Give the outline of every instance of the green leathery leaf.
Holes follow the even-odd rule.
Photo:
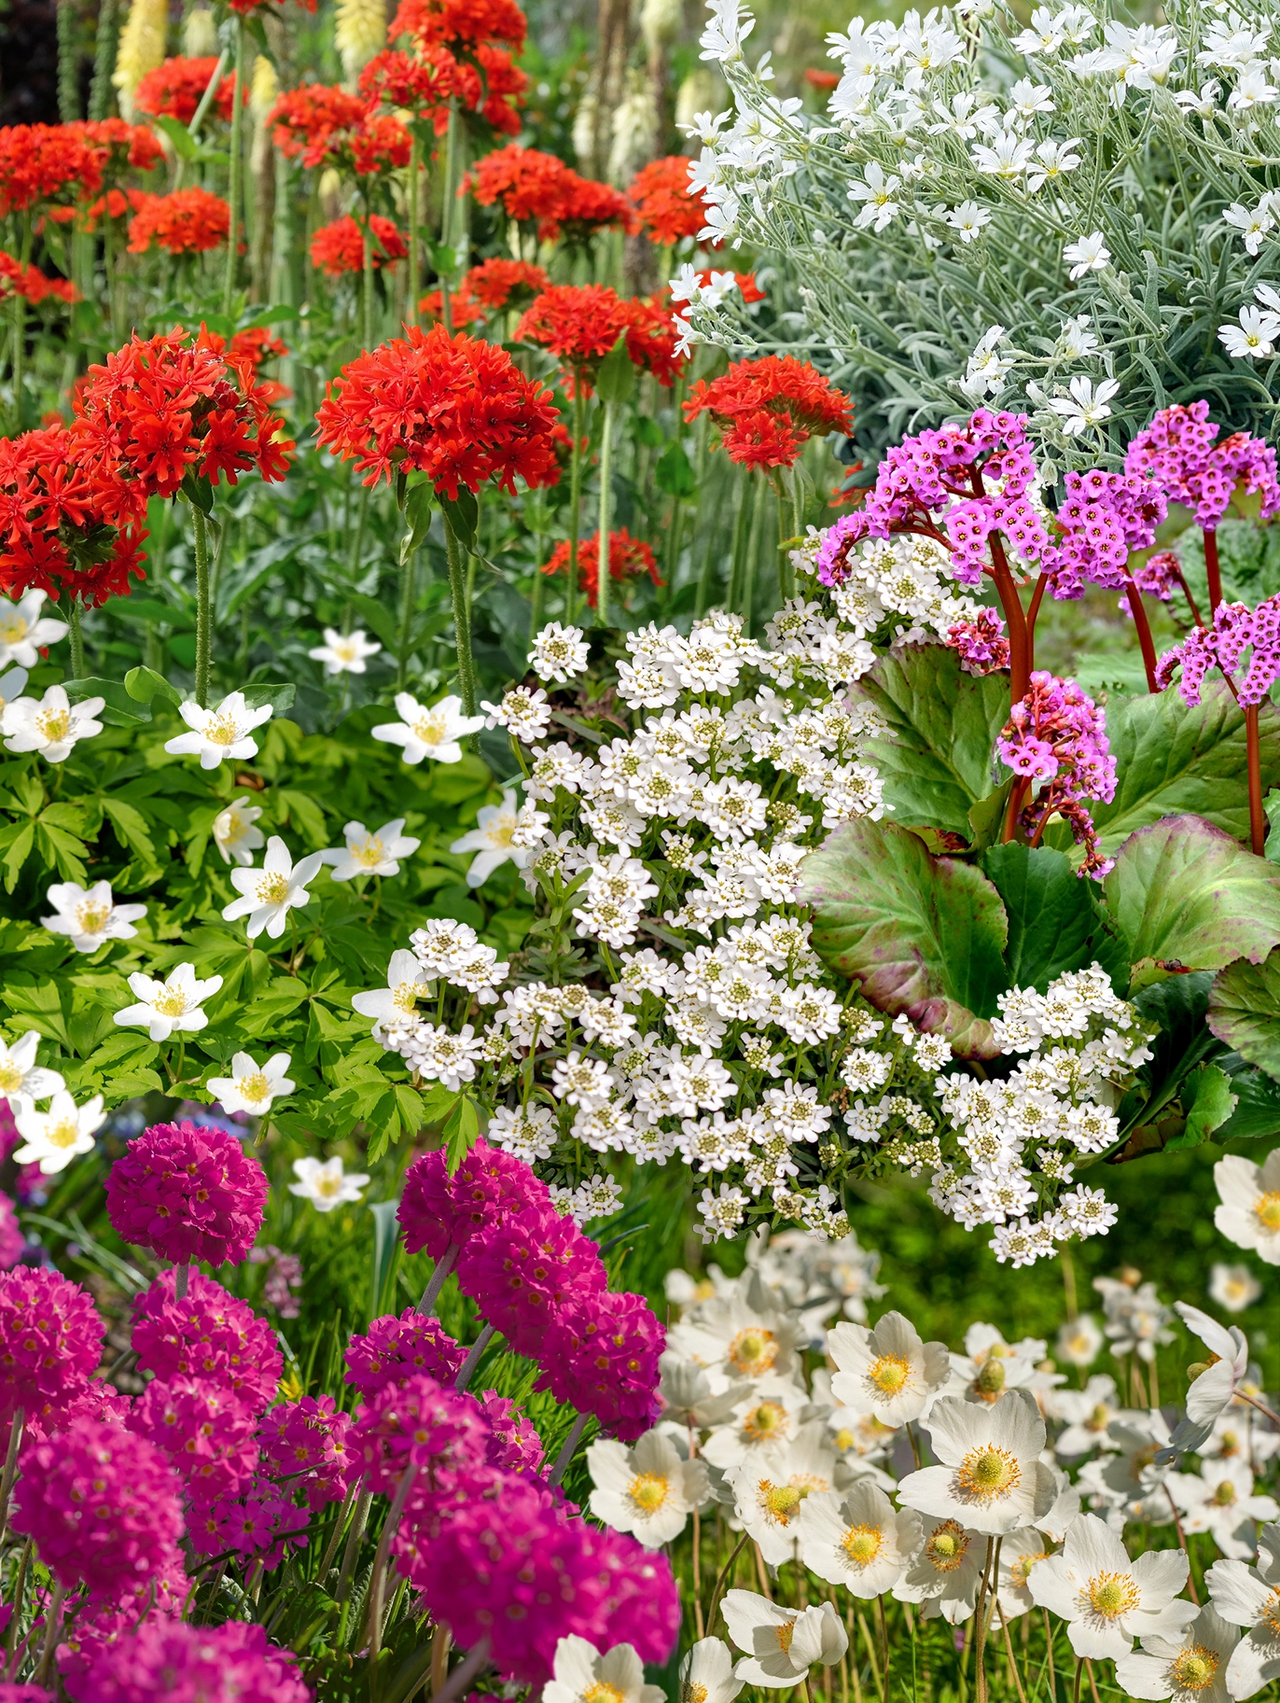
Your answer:
[[[1231,1116],[1215,1133],[1216,1142],[1220,1145],[1235,1139],[1268,1139],[1280,1135],[1280,1083],[1261,1070],[1250,1068],[1230,1076],[1231,1089],[1236,1098],[1236,1104]]]
[[[1044,991],[1056,976],[1088,966],[1098,957],[1107,926],[1095,899],[1094,884],[1077,876],[1064,852],[1012,843],[990,847],[981,858],[981,867],[1001,896],[1008,917],[1009,937],[1005,956],[1010,986]]]
[[[1210,989],[1207,1025],[1219,1039],[1246,1060],[1280,1082],[1280,948],[1275,949],[1260,963],[1251,963],[1243,956],[1220,970]]]
[[[1171,1136],[1164,1144],[1166,1151],[1195,1147],[1206,1141],[1230,1119],[1237,1103],[1231,1079],[1216,1065],[1206,1065],[1193,1072],[1184,1083],[1181,1097],[1186,1121],[1182,1131]]]

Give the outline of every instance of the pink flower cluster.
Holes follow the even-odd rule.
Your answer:
[[[1280,487],[1275,449],[1241,431],[1215,443],[1221,427],[1208,419],[1209,403],[1202,399],[1189,405],[1175,405],[1158,411],[1149,425],[1132,440],[1125,458],[1125,473],[1154,482],[1168,501],[1177,501],[1194,510],[1196,524],[1206,530],[1216,530],[1240,481],[1249,494],[1261,494],[1261,518],[1268,519],[1280,511]]]
[[[1126,562],[1131,551],[1148,548],[1155,542],[1155,531],[1167,514],[1167,500],[1163,492],[1136,474],[1120,474],[1096,470],[1065,475],[1066,494],[1057,511],[1057,538],[1043,552],[1042,567],[1051,577],[1051,588],[1055,599],[1079,598],[1086,581],[1117,588],[1127,586]]]
[[[1116,764],[1106,739],[1105,714],[1074,682],[1064,681],[1043,670],[1032,672],[1030,692],[1011,708],[1010,718],[996,743],[1000,759],[1021,777],[1049,782],[1028,802],[1021,815],[1022,825],[1036,844],[1049,816],[1056,813],[1069,823],[1076,841],[1088,849],[1078,873],[1099,879],[1110,870],[1113,860],[1103,859],[1085,799],[1111,801],[1116,791]]]
[[[962,669],[971,675],[980,676],[1008,667],[1010,659],[1009,645],[1000,616],[993,608],[983,608],[973,620],[957,623],[948,629],[948,644],[959,653]]]
[[[153,1703],[162,1697],[168,1703],[311,1703],[312,1693],[300,1677],[296,1656],[269,1643],[262,1626],[233,1620],[214,1628],[165,1619],[151,1619],[103,1649],[78,1682],[67,1686],[74,1703]]]
[[[230,1391],[258,1413],[271,1401],[278,1385],[284,1362],[272,1328],[245,1302],[233,1296],[220,1284],[197,1271],[190,1272],[187,1292],[181,1301],[175,1300],[175,1273],[167,1270],[133,1303],[132,1345],[138,1356],[138,1370],[164,1380],[180,1375],[212,1380]]]
[[[367,1335],[352,1335],[346,1353],[348,1370],[344,1381],[370,1394],[417,1374],[425,1373],[444,1382],[453,1382],[467,1354],[443,1329],[436,1320],[408,1308],[399,1317],[385,1316],[372,1321]]]
[[[1174,589],[1182,583],[1181,563],[1173,550],[1156,551],[1130,573],[1136,590],[1163,602],[1171,601]],[[1127,591],[1119,601],[1119,609],[1126,614],[1131,613]]]
[[[56,1271],[18,1267],[0,1275],[0,1420],[8,1420],[20,1408],[28,1418],[55,1423],[88,1388],[89,1378],[100,1362],[105,1328],[87,1291]]]
[[[1202,682],[1211,668],[1218,666],[1230,680],[1246,648],[1250,653],[1247,669],[1235,688],[1240,705],[1247,707],[1258,705],[1267,697],[1271,685],[1280,677],[1280,594],[1264,600],[1252,611],[1244,603],[1222,603],[1215,609],[1212,627],[1194,627],[1183,642],[1161,657],[1155,675],[1161,690],[1169,685],[1175,669],[1181,666],[1179,693],[1188,705],[1199,704]]]
[[[134,1631],[144,1619],[182,1620],[193,1585],[185,1573],[182,1554],[175,1550],[155,1574],[125,1585],[115,1599],[102,1602],[86,1599],[76,1601],[57,1651],[58,1666],[71,1695],[80,1696],[87,1675],[102,1652]]]
[[[125,1239],[179,1265],[202,1259],[212,1264],[243,1262],[260,1228],[269,1186],[261,1164],[245,1153],[240,1142],[227,1131],[185,1123],[152,1125],[133,1141],[112,1167],[105,1184],[109,1216],[115,1229]]]
[[[897,533],[916,532],[938,539],[951,549],[953,571],[961,582],[977,586],[986,565],[985,554],[990,536],[999,531],[1022,562],[1035,562],[1049,544],[1044,522],[1032,499],[1036,482],[1036,467],[1025,432],[1027,416],[979,408],[966,425],[927,430],[890,449],[880,465],[875,485],[862,509],[841,517],[827,533],[817,558],[818,578],[824,585],[841,584],[848,574],[847,560],[850,549],[867,537],[885,538]]]

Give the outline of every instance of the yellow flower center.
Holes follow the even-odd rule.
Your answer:
[[[426,715],[418,721],[411,724],[413,732],[420,741],[427,745],[436,745],[444,740],[446,729],[445,719],[440,716]]]
[[[663,1475],[648,1473],[635,1475],[628,1487],[628,1497],[641,1512],[651,1514],[659,1510],[671,1498],[671,1482]]]
[[[1222,1482],[1216,1487],[1212,1499],[1216,1505],[1225,1507],[1234,1505],[1238,1499],[1235,1486],[1230,1480]]]
[[[20,1088],[25,1074],[13,1060],[5,1059],[0,1061],[0,1093],[12,1092]]]
[[[1037,1552],[1026,1553],[1018,1557],[1011,1566],[1010,1571],[1011,1582],[1018,1587],[1022,1587],[1026,1585],[1028,1575],[1031,1569],[1037,1562],[1046,1559],[1047,1551],[1042,1550]]]
[[[803,1497],[800,1489],[790,1484],[776,1485],[765,1479],[759,1487],[759,1500],[762,1511],[785,1526],[797,1514]]]
[[[406,981],[396,985],[391,991],[393,1002],[398,1010],[408,1013],[413,1013],[416,1009],[416,998],[421,989],[420,984],[414,981]]]
[[[1009,1494],[1017,1487],[1021,1479],[1021,1469],[1015,1456],[991,1444],[970,1450],[956,1471],[960,1490],[966,1495],[980,1502],[989,1502]]]
[[[1085,1423],[1086,1428],[1092,1431],[1100,1433],[1106,1430],[1110,1420],[1110,1411],[1105,1403],[1099,1403],[1094,1407]]]
[[[1223,1459],[1230,1459],[1237,1455],[1241,1452],[1242,1446],[1239,1436],[1233,1432],[1224,1432],[1220,1439],[1220,1454]]]
[[[706,1686],[691,1681],[687,1681],[681,1686],[679,1703],[705,1703],[708,1695],[708,1690]]]
[[[856,1440],[855,1433],[845,1426],[835,1433],[833,1440],[834,1445],[839,1452],[843,1453],[855,1445]]]
[[[1268,1191],[1259,1195],[1254,1205],[1255,1214],[1264,1228],[1272,1233],[1280,1229],[1280,1191]]]
[[[582,1703],[624,1703],[624,1693],[619,1689],[601,1680],[597,1680],[584,1690]]]
[[[267,1078],[262,1071],[256,1071],[237,1080],[236,1087],[241,1096],[252,1103],[257,1104],[270,1097],[271,1092]]]
[[[77,908],[76,915],[81,931],[86,934],[97,933],[105,927],[111,915],[111,907],[86,902]]]
[[[1140,1592],[1131,1574],[1103,1571],[1089,1580],[1086,1588],[1089,1605],[1096,1614],[1106,1619],[1114,1619],[1137,1608],[1140,1600]]]
[[[938,1572],[951,1572],[960,1565],[964,1558],[970,1541],[963,1527],[955,1520],[946,1520],[936,1527],[926,1542],[925,1549],[928,1559]]]
[[[1154,1463],[1157,1447],[1152,1443],[1134,1452],[1130,1461],[1130,1476],[1135,1481],[1139,1481],[1144,1470]]]
[[[322,1171],[315,1176],[315,1189],[317,1193],[325,1198],[332,1198],[337,1196],[341,1189],[342,1179],[341,1174]]]
[[[1260,1612],[1259,1620],[1267,1626],[1274,1637],[1280,1638],[1280,1589],[1273,1589]]]
[[[485,831],[486,839],[496,849],[507,849],[511,847],[516,826],[516,816],[512,813],[505,813],[493,820]]]
[[[61,1149],[73,1147],[79,1136],[78,1126],[74,1118],[57,1122],[50,1122],[45,1133],[45,1138],[51,1146]]]
[[[747,1375],[760,1375],[772,1367],[777,1357],[780,1345],[775,1333],[763,1327],[747,1327],[737,1333],[729,1345],[726,1357],[735,1370]]]
[[[775,1441],[789,1429],[788,1415],[784,1406],[776,1401],[763,1401],[746,1415],[742,1423],[742,1430],[747,1440],[752,1443]]]
[[[27,621],[15,611],[10,610],[0,617],[0,642],[13,645],[21,642],[30,630]]]
[[[280,872],[264,876],[257,882],[257,897],[259,902],[263,904],[278,905],[284,902],[289,892],[289,882],[287,877]]]
[[[231,715],[215,715],[209,718],[204,731],[204,737],[208,743],[223,747],[228,747],[236,743],[240,737],[239,725]]]
[[[1219,1653],[1197,1644],[1179,1653],[1172,1663],[1171,1676],[1177,1689],[1195,1691],[1203,1690],[1212,1683],[1221,1659]]]
[[[789,1652],[793,1637],[795,1623],[794,1619],[775,1627],[775,1635],[778,1646],[784,1652]]]
[[[911,1369],[908,1361],[902,1355],[880,1355],[868,1370],[868,1379],[885,1395],[894,1395],[903,1390],[911,1378]]]
[[[165,987],[152,1003],[156,1012],[164,1016],[173,1017],[182,1015],[187,1010],[186,995],[181,989]]]
[[[383,861],[385,853],[382,840],[377,836],[370,835],[363,843],[348,848],[353,859],[367,867],[371,867]]]
[[[841,1540],[841,1546],[850,1563],[858,1567],[865,1567],[875,1560],[884,1547],[884,1534],[878,1527],[860,1524],[847,1528]]]
[[[988,1359],[979,1370],[975,1379],[975,1390],[984,1401],[992,1402],[1003,1393],[1006,1383],[1006,1370],[1000,1359],[992,1357]]]
[[[71,728],[72,722],[70,710],[55,709],[42,710],[35,718],[36,725],[43,737],[51,743],[65,739]]]

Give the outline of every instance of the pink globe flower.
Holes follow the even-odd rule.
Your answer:
[[[469,1395],[445,1388],[428,1375],[418,1375],[399,1385],[388,1385],[357,1410],[350,1438],[351,1454],[363,1465],[367,1486],[374,1491],[392,1495],[408,1464],[427,1470],[434,1484],[447,1482],[446,1474],[486,1464],[490,1432],[479,1404]]]
[[[245,1153],[239,1141],[226,1131],[185,1123],[153,1125],[130,1143],[124,1155],[114,1164],[106,1180],[107,1205],[112,1224],[123,1238],[179,1265],[202,1259],[214,1264],[243,1262],[260,1228],[269,1184],[261,1165]]]
[[[25,1237],[18,1223],[14,1204],[8,1195],[0,1192],[0,1269],[9,1270],[20,1260],[26,1247]]]
[[[84,1389],[101,1356],[105,1328],[88,1292],[56,1271],[18,1267],[0,1276],[0,1420],[8,1420],[19,1407],[29,1416],[53,1422]]]
[[[400,1317],[386,1316],[372,1320],[367,1335],[353,1335],[348,1346],[346,1382],[371,1394],[414,1375],[425,1373],[445,1383],[453,1382],[467,1354],[433,1318],[425,1317],[409,1307]]]
[[[82,1583],[91,1599],[115,1601],[128,1586],[151,1579],[169,1562],[183,1528],[179,1481],[165,1455],[146,1439],[116,1426],[80,1418],[54,1439],[29,1446],[22,1451],[13,1518],[14,1529],[34,1539],[40,1558],[66,1589]]]
[[[305,1396],[295,1402],[284,1402],[268,1410],[261,1421],[257,1433],[263,1472],[277,1479],[287,1479],[292,1490],[304,1489],[308,1505],[314,1509],[344,1497],[354,1465],[348,1443],[351,1415],[335,1409],[334,1399],[326,1394],[316,1398]]]
[[[175,1300],[175,1273],[167,1270],[134,1303],[132,1345],[138,1355],[138,1370],[166,1380],[180,1374],[208,1379],[225,1386],[245,1406],[260,1414],[274,1398],[282,1370],[282,1355],[274,1332],[248,1303],[229,1294],[222,1285],[198,1272],[190,1272],[188,1292],[180,1302]]]
[[[101,1653],[80,1685],[67,1687],[75,1703],[154,1703],[162,1697],[166,1703],[311,1703],[312,1693],[299,1675],[296,1656],[271,1644],[260,1624],[231,1621],[216,1627],[199,1627],[187,1623],[150,1619]]]
[[[563,1307],[607,1290],[607,1276],[597,1248],[568,1217],[563,1217],[550,1206],[528,1206],[500,1221],[490,1221],[469,1239],[457,1261],[458,1280],[463,1293],[474,1299],[485,1318],[505,1335],[515,1351],[541,1360],[545,1331]]]
[[[64,1625],[64,1637],[57,1650],[57,1665],[69,1690],[75,1691],[103,1651],[134,1630],[143,1619],[182,1620],[194,1582],[186,1576],[182,1552],[175,1547],[152,1578],[132,1584],[117,1601],[79,1605]]]
[[[490,1465],[509,1471],[537,1474],[544,1460],[545,1450],[538,1433],[526,1415],[510,1400],[488,1390],[478,1398],[491,1431],[487,1454]]]
[[[665,1346],[665,1330],[643,1297],[627,1293],[607,1293],[589,1297],[561,1312],[549,1328],[540,1356],[545,1369],[537,1387],[549,1389],[555,1398],[597,1418],[602,1428],[624,1441],[633,1441],[653,1426],[661,1410],[656,1391],[659,1375],[658,1360]]]
[[[24,1436],[34,1441],[43,1441],[55,1435],[75,1420],[87,1418],[103,1423],[126,1427],[133,1405],[132,1399],[101,1380],[92,1379],[77,1395],[46,1413],[37,1415],[28,1420],[24,1429]]]
[[[480,1139],[450,1177],[443,1151],[424,1154],[409,1167],[397,1216],[403,1228],[405,1249],[410,1254],[424,1250],[437,1259],[450,1247],[462,1247],[482,1226],[531,1205],[550,1205],[550,1192],[528,1165]]]
[[[311,1515],[290,1496],[289,1490],[259,1473],[239,1497],[221,1499],[193,1514],[188,1531],[194,1548],[201,1553],[214,1556],[232,1552],[246,1565],[260,1561],[267,1572],[276,1570],[284,1559],[289,1542],[304,1546]]]
[[[193,1506],[200,1509],[219,1499],[236,1495],[252,1476],[258,1461],[258,1446],[254,1437],[257,1417],[226,1388],[212,1381],[179,1375],[167,1380],[154,1380],[139,1397],[128,1427],[166,1452],[184,1483]]]

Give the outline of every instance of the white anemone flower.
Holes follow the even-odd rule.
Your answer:
[[[1240,1559],[1218,1560],[1206,1573],[1206,1582],[1214,1609],[1229,1624],[1246,1630],[1229,1659],[1226,1680],[1229,1696],[1237,1700],[1247,1699],[1280,1675],[1280,1528],[1267,1524],[1259,1535],[1257,1565],[1250,1566]]]
[[[682,1660],[679,1671],[679,1703],[732,1703],[747,1683],[734,1675],[732,1656],[726,1644],[719,1637],[707,1637],[694,1643]]]
[[[1001,1539],[996,1594],[998,1615],[1006,1624],[1035,1607],[1028,1588],[1028,1578],[1033,1567],[1047,1559],[1050,1553],[1049,1542],[1045,1534],[1033,1527],[1027,1527],[1005,1534]]]
[[[1177,1699],[1179,1703],[1228,1703],[1228,1699],[1246,1694],[1229,1690],[1228,1675],[1230,1661],[1240,1635],[1210,1604],[1201,1609],[1180,1637],[1155,1634],[1143,1637],[1141,1649],[1121,1658],[1116,1667],[1116,1678],[1127,1697],[1156,1700]]]
[[[108,940],[133,938],[138,933],[133,923],[146,915],[146,904],[118,905],[114,902],[110,882],[102,880],[86,890],[71,882],[56,884],[47,889],[47,902],[54,907],[55,915],[40,918],[41,926],[52,933],[66,935],[79,953],[93,953]]]
[[[146,1027],[152,1042],[166,1042],[174,1032],[198,1032],[207,1026],[208,1018],[202,1007],[203,1003],[221,988],[224,979],[219,974],[203,980],[196,978],[193,964],[185,962],[177,964],[162,983],[138,971],[129,976],[129,986],[138,1001],[113,1015],[114,1024],[123,1027]]]
[[[1240,1155],[1227,1155],[1214,1165],[1214,1176],[1221,1202],[1214,1212],[1215,1227],[1229,1240],[1239,1247],[1256,1251],[1261,1259],[1269,1265],[1280,1265],[1280,1148],[1275,1148],[1260,1165]]]
[[[703,1446],[702,1455],[714,1466],[727,1470],[737,1467],[762,1448],[780,1446],[792,1440],[798,1432],[808,1399],[803,1389],[784,1380],[766,1380],[737,1404],[730,1422],[717,1425]]]
[[[360,875],[395,876],[400,873],[400,860],[410,856],[420,847],[420,840],[403,834],[405,818],[399,818],[385,824],[374,833],[357,821],[348,822],[344,829],[345,849],[329,849],[321,855],[332,864],[332,880],[345,881]]]
[[[36,1065],[35,1061],[40,1036],[36,1030],[29,1030],[11,1045],[0,1038],[0,1098],[6,1099],[10,1109],[15,1115],[22,1107],[31,1105],[35,1101],[45,1099],[65,1088],[65,1079],[58,1071]]]
[[[4,709],[7,704],[19,698],[25,690],[29,676],[26,668],[14,667],[0,677],[0,726],[2,726]]]
[[[1109,1374],[1098,1374],[1090,1377],[1083,1390],[1061,1390],[1054,1393],[1054,1415],[1067,1423],[1055,1442],[1055,1451],[1060,1458],[1072,1459],[1089,1453],[1096,1448],[1108,1449],[1113,1446],[1108,1435],[1110,1425],[1122,1416],[1114,1380]]]
[[[552,1680],[546,1683],[542,1692],[544,1703],[663,1703],[664,1695],[661,1687],[644,1684],[643,1665],[634,1647],[629,1644],[618,1644],[602,1654],[587,1640],[577,1635],[560,1637],[555,1650]]]
[[[1197,1308],[1178,1302],[1174,1307],[1190,1331],[1204,1342],[1210,1352],[1210,1360],[1198,1362],[1189,1369],[1190,1380],[1186,1398],[1186,1412],[1173,1433],[1169,1450],[1194,1450],[1209,1437],[1217,1420],[1230,1404],[1240,1382],[1248,1376],[1249,1346],[1243,1332],[1237,1327],[1224,1327]]]
[[[14,753],[36,752],[49,763],[59,763],[67,759],[77,741],[101,734],[103,724],[94,719],[106,702],[102,697],[87,698],[73,705],[61,684],[48,687],[40,700],[23,696],[5,702],[0,713],[0,730],[5,736],[6,749]]]
[[[853,1596],[869,1600],[892,1588],[903,1574],[908,1559],[920,1545],[922,1530],[920,1518],[911,1510],[895,1511],[883,1489],[865,1479],[859,1479],[842,1501],[836,1493],[816,1493],[806,1498],[800,1509],[800,1553],[804,1566],[831,1584],[845,1586]]]
[[[190,730],[165,742],[164,750],[171,755],[199,755],[201,768],[207,770],[217,768],[224,759],[246,760],[258,755],[258,744],[251,736],[254,729],[272,717],[271,705],[249,708],[242,690],[227,695],[216,708],[203,708],[191,699],[179,705],[179,714]]]
[[[1088,1368],[1096,1359],[1103,1345],[1104,1339],[1101,1329],[1091,1313],[1084,1313],[1072,1321],[1067,1321],[1060,1327],[1055,1347],[1058,1359],[1081,1368]]]
[[[1120,1659],[1130,1653],[1135,1637],[1177,1636],[1196,1613],[1195,1605],[1179,1597],[1188,1577],[1188,1559],[1181,1549],[1149,1551],[1131,1561],[1119,1536],[1094,1514],[1082,1514],[1068,1529],[1063,1551],[1038,1564],[1029,1575],[1028,1587],[1035,1603],[1067,1621],[1071,1648],[1080,1657]]]
[[[323,662],[325,674],[331,676],[344,673],[363,674],[367,671],[367,659],[379,653],[383,648],[381,644],[370,640],[361,628],[346,634],[334,629],[325,627],[323,645],[308,650],[308,657]]]
[[[1048,1512],[1058,1492],[1051,1469],[1039,1458],[1046,1445],[1046,1428],[1032,1395],[1016,1389],[990,1408],[948,1396],[935,1401],[925,1422],[937,1464],[909,1473],[897,1487],[901,1503],[929,1516],[956,1519],[985,1535],[999,1535],[1022,1526],[1033,1525]]]
[[[733,1494],[736,1517],[757,1545],[767,1565],[777,1566],[797,1556],[800,1531],[799,1513],[808,1494],[832,1490],[835,1464],[820,1421],[804,1426],[795,1442],[782,1448],[764,1450],[725,1476],[725,1483]]]
[[[948,1381],[951,1371],[950,1357],[943,1343],[922,1341],[914,1327],[902,1314],[892,1311],[883,1315],[874,1328],[843,1320],[828,1333],[826,1346],[837,1371],[831,1382],[834,1399],[860,1416],[871,1412],[883,1425],[895,1427],[919,1418],[928,1400]]]
[[[734,1645],[748,1654],[734,1667],[735,1678],[763,1688],[788,1690],[804,1680],[815,1661],[831,1667],[846,1653],[848,1641],[845,1629],[829,1601],[803,1610],[778,1604],[752,1592],[736,1589],[727,1592],[720,1607]]]
[[[708,1467],[700,1460],[683,1459],[671,1439],[657,1430],[649,1430],[630,1448],[616,1440],[597,1440],[587,1449],[587,1465],[594,1487],[589,1501],[592,1514],[615,1530],[632,1533],[646,1549],[657,1549],[682,1533],[690,1513],[704,1504],[709,1496]]]
[[[68,632],[68,625],[60,620],[39,615],[47,594],[39,589],[29,591],[16,602],[0,601],[0,669],[14,663],[26,669],[34,668],[39,660],[39,650],[61,640]]]
[[[260,1067],[247,1052],[237,1052],[232,1059],[232,1076],[225,1078],[210,1078],[206,1084],[227,1113],[244,1112],[254,1116],[264,1116],[269,1112],[273,1101],[294,1092],[295,1084],[286,1074],[291,1062],[291,1054],[282,1052],[273,1055]]]
[[[27,1105],[15,1113],[15,1123],[24,1143],[12,1155],[18,1164],[38,1163],[42,1175],[54,1175],[61,1172],[73,1158],[93,1150],[95,1133],[105,1121],[104,1100],[100,1093],[78,1108],[70,1092],[61,1090],[53,1095],[48,1112],[41,1112]]]
[[[417,1001],[430,993],[434,984],[413,952],[399,948],[390,958],[387,987],[361,992],[352,997],[352,1006],[359,1014],[372,1018],[385,1029],[413,1024],[417,1017]]]
[[[519,870],[526,867],[532,855],[531,850],[514,845],[512,840],[518,824],[519,807],[513,789],[504,789],[501,804],[482,807],[477,814],[477,826],[450,844],[452,854],[476,853],[466,876],[467,885],[474,888],[481,886],[492,872],[510,859]]]
[[[1199,1475],[1181,1475],[1180,1484],[1184,1534],[1208,1531],[1224,1557],[1243,1561],[1252,1560],[1256,1552],[1256,1535],[1258,1523],[1275,1520],[1280,1510],[1272,1496],[1255,1494],[1254,1475],[1248,1462],[1241,1458],[1221,1459],[1203,1460]]]
[[[1247,1265],[1216,1262],[1212,1265],[1208,1290],[1210,1299],[1230,1313],[1244,1312],[1262,1296],[1262,1287]]]
[[[255,852],[265,844],[265,835],[254,825],[263,812],[263,807],[251,804],[244,796],[237,796],[230,805],[215,817],[212,827],[212,836],[224,863],[234,862],[243,867],[251,866]]]
[[[221,910],[222,919],[231,921],[248,916],[247,937],[252,940],[265,930],[270,938],[277,939],[284,933],[290,909],[304,907],[311,900],[307,885],[316,877],[324,861],[324,853],[311,853],[294,864],[285,842],[277,835],[268,840],[263,867],[233,870],[230,879],[240,896]]]
[[[460,741],[483,727],[486,719],[483,715],[470,717],[463,715],[461,699],[455,695],[447,696],[432,707],[423,706],[408,691],[395,696],[395,707],[400,721],[376,725],[372,730],[372,736],[381,741],[402,746],[404,763],[415,766],[426,758],[448,764],[459,763],[463,754]]]
[[[731,1383],[752,1380],[789,1377],[796,1362],[796,1324],[785,1312],[767,1309],[764,1291],[748,1290],[751,1300],[760,1300],[759,1309],[742,1296],[732,1293],[709,1301],[698,1309],[696,1319],[682,1320],[668,1331],[667,1343],[672,1350],[703,1365],[711,1375],[714,1393],[719,1394]]]
[[[328,1213],[339,1205],[358,1202],[369,1179],[369,1175],[360,1173],[344,1174],[342,1157],[336,1156],[323,1162],[313,1157],[300,1158],[293,1162],[292,1169],[298,1181],[288,1185],[290,1193],[308,1200],[320,1213]]]
[[[952,1518],[922,1521],[920,1544],[909,1558],[903,1575],[891,1592],[896,1600],[920,1605],[922,1618],[941,1618],[953,1625],[961,1624],[973,1614],[986,1563],[987,1543],[983,1536]]]

